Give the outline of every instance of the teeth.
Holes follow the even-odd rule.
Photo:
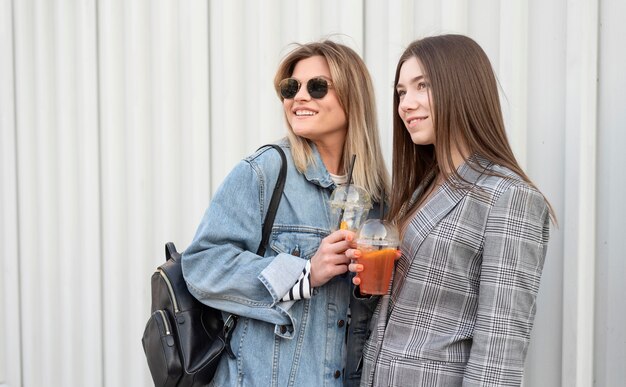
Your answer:
[[[315,112],[307,110],[299,110],[295,112],[296,117],[297,116],[312,116],[316,114]]]

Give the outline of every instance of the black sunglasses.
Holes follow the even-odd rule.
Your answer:
[[[329,81],[321,77],[316,77],[310,79],[307,83],[307,91],[312,98],[319,99],[323,98],[328,92],[329,87],[332,87],[332,83]],[[286,78],[279,83],[280,93],[284,99],[291,99],[296,96],[301,87],[301,82],[294,78]]]

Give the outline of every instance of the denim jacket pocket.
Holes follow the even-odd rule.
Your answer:
[[[300,257],[304,259],[310,259],[315,253],[322,240],[323,232],[317,229],[306,229],[298,227],[282,226],[276,226],[272,234],[270,242],[270,247],[277,253],[285,253]]]

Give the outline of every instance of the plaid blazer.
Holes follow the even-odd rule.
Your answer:
[[[478,172],[464,164],[459,169],[459,174],[474,185],[471,189],[455,189],[448,183],[444,183],[410,221],[406,228],[390,292],[380,299],[370,325],[371,334],[364,350],[364,362],[361,386],[517,386],[521,384],[524,362],[536,308],[536,300],[549,237],[549,212],[544,196],[509,170],[475,157],[482,167],[503,176],[494,176]],[[424,188],[426,182],[414,194],[414,199]]]

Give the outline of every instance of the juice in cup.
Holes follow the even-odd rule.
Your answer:
[[[399,233],[397,227],[389,222],[377,219],[370,219],[365,222],[361,228],[357,241],[357,247],[361,253],[358,263],[363,265],[363,270],[356,276],[361,279],[360,288],[360,292],[364,294],[379,295],[386,294],[390,283],[399,244]]]
[[[348,185],[340,185],[331,193],[330,203],[331,215],[330,213],[331,230],[344,229],[356,232],[367,217],[369,211],[372,207],[370,195],[362,188],[354,184]]]
[[[391,278],[397,253],[397,248],[391,248],[387,247],[380,249],[372,249],[372,246],[361,246],[360,248],[362,255],[358,262],[363,265],[363,271],[357,274],[361,281],[360,288],[360,292],[364,294],[377,295],[386,294]]]

